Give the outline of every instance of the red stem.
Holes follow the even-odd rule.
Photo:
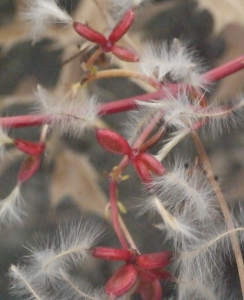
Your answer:
[[[110,182],[110,204],[111,208],[112,220],[113,226],[116,233],[121,244],[124,249],[128,249],[129,247],[129,246],[125,237],[122,231],[119,222],[118,215],[117,196],[116,198],[117,190],[117,181],[116,181],[112,179]]]
[[[153,99],[158,99],[161,97],[165,96],[166,91],[168,90],[177,92],[180,87],[176,84],[169,86],[168,85],[168,89],[164,88],[155,92],[133,97],[104,104],[103,103],[100,107],[99,115],[104,115],[126,111],[138,108],[135,100],[145,101],[149,101]],[[42,125],[44,123],[50,123],[52,117],[44,115],[26,115],[24,116],[6,117],[0,118],[0,125],[5,128],[10,127],[14,128],[21,127],[26,127],[38,125]],[[238,71],[244,68],[244,55],[243,55],[223,65],[206,72],[203,76],[208,82],[213,82],[217,81]]]
[[[217,81],[234,73],[244,68],[244,55],[241,56],[225,64],[215,68],[205,73],[203,76],[208,82],[213,82]]]
[[[132,97],[103,104],[100,105],[98,114],[99,116],[122,112],[134,109],[136,109],[138,105],[136,104],[135,100],[145,101],[145,102],[149,101],[153,99],[158,99],[166,95],[169,91],[172,93],[176,92],[180,89],[179,85],[173,84],[165,88],[154,92]],[[24,127],[37,126],[43,125],[45,123],[49,124],[52,120],[52,117],[47,115],[25,115],[23,116],[4,117],[0,118],[0,126],[7,128],[9,127],[14,128]]]

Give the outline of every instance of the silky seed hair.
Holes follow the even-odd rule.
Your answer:
[[[71,25],[73,21],[70,15],[63,9],[59,7],[57,0],[25,0],[26,5],[26,9],[22,14],[22,18],[29,24],[31,29],[30,34],[34,42],[38,40],[45,35],[48,28],[53,24],[58,24],[56,23],[67,25]]]

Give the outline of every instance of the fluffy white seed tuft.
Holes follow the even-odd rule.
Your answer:
[[[182,45],[179,41],[175,39],[171,45],[164,43],[158,45],[154,45],[151,43],[146,44],[144,48],[144,52],[142,56],[141,62],[141,66],[142,72],[148,76],[154,76],[160,81],[168,80],[174,82],[187,84],[197,88],[198,87],[202,88],[206,86],[206,82],[203,78],[201,74],[203,72],[202,68],[198,65],[197,61],[194,57],[192,52],[187,49],[186,46]]]
[[[51,284],[54,288],[58,288],[62,277],[59,270],[62,269],[65,273],[71,267],[77,265],[78,262],[82,262],[88,255],[88,251],[101,236],[101,228],[90,223],[79,222],[65,225],[60,225],[57,232],[56,240],[49,241],[49,243],[29,250],[33,253],[29,258],[29,264],[28,271],[31,278],[36,282],[38,282],[39,286],[44,288],[46,285]]]
[[[57,0],[25,0],[27,5],[26,11],[22,15],[24,20],[28,22],[31,28],[31,32],[30,34],[34,41],[37,40],[43,36],[50,25],[57,23],[68,25],[72,24],[72,18],[67,13],[67,12],[60,8],[57,3]]]
[[[29,300],[45,300],[50,299],[47,295],[43,295],[43,292],[45,293],[45,289],[44,291],[42,289],[42,294],[38,291],[37,291],[35,286],[33,286],[33,284],[32,280],[29,276],[28,272],[26,271],[26,267],[22,267],[13,265],[10,267],[10,271],[9,274],[11,278],[11,292],[17,296],[19,297],[21,295],[25,297],[24,299]]]
[[[179,259],[175,263],[176,271],[178,275],[179,291],[179,299],[188,299],[196,295],[198,299],[205,300],[212,299],[216,299],[220,300],[225,299],[230,299],[230,296],[225,288],[227,286],[226,279],[223,275],[225,270],[225,257],[232,255],[231,244],[230,237],[232,233],[237,234],[239,238],[244,235],[244,228],[237,228],[231,231],[227,231],[222,221],[222,225],[216,227],[214,231],[209,231],[206,226],[201,229],[204,233],[201,242],[190,247],[184,252],[179,255]],[[221,248],[221,256],[219,254]]]
[[[60,273],[62,277],[66,284],[64,285],[62,294],[60,298],[58,299],[63,300],[70,299],[74,300],[78,300],[82,299],[87,300],[108,300],[108,298],[104,291],[104,289],[102,288],[95,289],[95,288],[90,286],[87,282],[83,281],[79,278],[74,278],[74,276],[71,276],[67,273],[60,269]]]
[[[195,166],[186,169],[182,161],[176,159],[174,167],[167,167],[168,172],[163,176],[155,176],[151,187],[156,191],[160,199],[164,199],[164,206],[168,209],[182,212],[187,211],[192,213],[192,217],[201,220],[209,220],[213,218],[218,214],[217,207],[217,203],[214,192],[205,175],[202,170]]]
[[[26,217],[25,206],[24,200],[20,193],[20,187],[17,185],[9,195],[4,199],[0,201],[0,224],[4,225],[15,224],[22,224],[23,222],[24,217]]]
[[[115,0],[106,0],[106,4],[107,8],[115,22],[118,22],[128,10],[134,7],[139,7],[137,6],[143,5],[151,1],[152,0],[123,0],[119,1]]]
[[[67,99],[65,98],[57,98],[52,95],[46,90],[39,85],[36,94],[38,102],[38,110],[40,114],[44,114],[48,116],[51,120],[51,125],[58,125],[57,128],[63,133],[68,133],[75,136],[79,137],[83,132],[86,128],[94,126],[95,122],[98,112],[98,102],[95,97],[91,97],[86,100],[82,100],[77,97]]]
[[[5,146],[11,144],[13,144],[14,140],[10,138],[5,130],[0,126],[0,161],[3,158],[5,150]]]

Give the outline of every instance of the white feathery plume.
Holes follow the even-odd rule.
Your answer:
[[[36,94],[38,102],[38,109],[40,114],[45,114],[51,118],[51,125],[58,125],[59,130],[64,133],[69,133],[70,135],[74,135],[78,137],[82,134],[85,129],[89,127],[93,127],[98,113],[98,102],[95,97],[91,97],[86,100],[82,100],[78,98],[78,96],[72,99],[67,99],[63,98],[59,99],[50,94],[49,92],[40,86],[38,86]]]
[[[56,23],[68,25],[72,24],[72,19],[70,15],[64,10],[59,7],[56,0],[25,0],[27,5],[26,11],[22,13],[22,17],[30,24],[31,30],[30,34],[34,41],[35,41],[42,37],[45,33],[49,26]]]
[[[28,272],[26,272],[26,267],[21,266],[23,267],[12,265],[11,265],[9,274],[11,277],[11,292],[19,297],[20,296],[24,296],[26,300],[45,300],[51,299],[44,295],[41,295],[35,288],[29,280]],[[42,292],[43,294],[43,289]]]
[[[163,201],[160,201],[156,195],[154,195],[148,199],[143,207],[142,211],[149,211],[147,210],[155,211],[158,213],[164,222],[164,223],[155,226],[159,229],[173,231],[172,234],[168,234],[171,236],[175,234],[179,234],[185,236],[190,239],[194,239],[198,238],[193,234],[195,233],[196,235],[196,231],[191,226],[189,221],[187,220],[183,220],[180,215],[176,217],[171,214],[164,206],[162,202]]]
[[[0,159],[2,159],[4,155],[5,147],[5,146],[9,144],[13,144],[14,140],[10,138],[4,129],[0,126]]]
[[[198,295],[197,299],[201,299],[205,300],[212,299],[216,299],[220,300],[229,298],[224,287],[226,287],[225,278],[223,278],[224,270],[224,257],[229,256],[232,252],[230,237],[231,234],[236,234],[240,237],[244,235],[244,228],[237,228],[227,232],[222,221],[222,227],[220,224],[214,231],[207,229],[207,225],[201,229],[204,231],[201,243],[189,246],[187,251],[181,253],[178,260],[175,263],[176,273],[178,274],[179,292],[179,299],[185,300],[190,298],[193,295]],[[220,248],[221,250],[221,256],[220,253]]]
[[[214,191],[203,172],[196,167],[192,167],[187,171],[183,163],[176,158],[174,168],[166,167],[168,171],[164,176],[154,176],[151,186],[160,198],[164,199],[164,206],[168,209],[182,212],[187,211],[192,213],[192,217],[201,220],[210,220],[218,215],[217,203]]]
[[[108,9],[115,22],[118,22],[128,10],[134,7],[137,7],[141,5],[151,1],[152,0],[123,0],[119,1],[115,0],[106,0],[107,9]]]
[[[167,141],[167,142],[158,153],[155,157],[157,160],[162,161],[173,148],[191,132],[191,130],[189,129],[183,129],[183,130],[176,132],[173,134],[171,139]]]
[[[28,257],[30,265],[28,269],[29,275],[39,286],[44,287],[48,284],[51,284],[54,288],[58,288],[62,277],[59,270],[67,271],[71,266],[75,266],[79,262],[83,261],[88,256],[88,250],[91,248],[101,235],[102,229],[89,222],[89,223],[80,222],[78,223],[60,225],[57,232],[57,240],[48,243],[50,244],[43,247],[38,247],[30,249],[32,256]]]
[[[181,89],[176,95],[172,95],[169,91],[163,99],[155,101],[148,102],[136,101],[139,107],[151,109],[154,113],[157,111],[161,111],[162,115],[162,119],[164,122],[164,128],[172,127],[179,131],[183,129],[190,129],[195,128],[196,124],[200,121],[204,123],[204,122],[209,116],[205,116],[206,110],[202,107],[200,103],[201,99],[199,99],[193,103],[190,96],[189,91]]]
[[[64,291],[59,299],[62,300],[70,299],[75,300],[104,300],[108,300],[108,296],[105,293],[103,288],[95,289],[88,284],[88,283],[83,281],[79,278],[73,278],[67,273],[61,269],[60,268],[60,273],[63,279],[66,283],[62,290],[64,290]]]
[[[202,88],[206,86],[206,82],[203,78],[201,74],[203,70],[198,64],[196,59],[194,58],[193,53],[186,48],[182,43],[175,39],[171,45],[164,43],[156,45],[149,43],[145,44],[144,51],[141,60],[141,64],[142,72],[148,76],[155,76],[159,81],[163,81],[167,75],[173,82],[182,83],[196,87],[200,87]]]
[[[20,193],[20,187],[18,184],[9,195],[4,199],[0,201],[0,224],[6,225],[13,224],[20,224],[23,222],[23,218],[26,216],[26,212],[24,211],[25,205],[24,200]]]
[[[201,99],[195,102],[191,101],[187,91],[183,90],[175,96],[168,94],[164,100],[148,102],[137,101],[139,107],[142,107],[142,111],[146,111],[148,115],[156,114],[157,111],[161,113],[164,123],[163,127],[166,128],[171,126],[176,129],[172,139],[161,149],[156,157],[159,161],[163,160],[170,150],[193,130],[197,130],[198,126],[202,127],[203,134],[207,131],[215,136],[216,134],[222,133],[224,129],[227,130],[231,127],[235,127],[239,123],[243,121],[243,114],[244,100],[241,98],[221,106],[216,104],[211,104],[206,107],[202,107],[200,104]],[[139,123],[140,119],[138,118],[137,122]]]

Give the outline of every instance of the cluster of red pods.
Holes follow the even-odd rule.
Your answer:
[[[109,279],[105,287],[105,291],[111,300],[113,300],[125,295],[130,295],[140,293],[142,300],[161,300],[163,295],[161,286],[159,280],[168,280],[171,276],[169,272],[164,268],[171,263],[173,256],[172,252],[168,251],[159,252],[148,254],[138,254],[136,250],[130,249],[117,249],[101,247],[98,247],[91,250],[93,257],[113,261],[123,261],[125,262]]]
[[[116,154],[123,155],[127,156],[129,159],[140,179],[145,183],[149,183],[152,181],[152,177],[151,173],[161,176],[166,174],[167,171],[164,167],[154,156],[144,152],[139,149],[131,147],[125,138],[119,134],[111,130],[107,129],[96,129],[96,136],[97,140],[102,147],[108,151]]]
[[[134,20],[135,15],[133,9],[127,10],[127,12],[119,23],[115,26],[110,34],[107,38],[102,34],[86,25],[79,22],[74,22],[73,26],[75,31],[81,36],[87,40],[91,42],[95,43],[105,52],[111,52],[120,59],[126,61],[131,62],[135,62],[139,61],[138,55],[132,51],[124,47],[119,46],[115,44],[124,36],[131,26]]]

